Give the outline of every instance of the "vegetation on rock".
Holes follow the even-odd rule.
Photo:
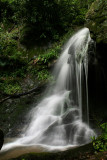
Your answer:
[[[93,38],[95,39],[97,43],[107,43],[107,1],[105,0],[96,0],[92,5],[89,10],[87,14],[86,15],[86,21],[87,21],[86,25],[90,30],[93,34]]]

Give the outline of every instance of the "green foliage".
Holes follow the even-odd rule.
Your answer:
[[[95,0],[88,0],[88,2],[89,8],[91,5]]]
[[[26,64],[26,61],[24,57],[24,53],[25,51],[23,49],[19,48],[19,43],[17,39],[18,39],[18,31],[16,27],[13,31],[10,32],[6,31],[5,31],[3,27],[0,27],[0,41],[1,39],[0,48],[0,67],[6,67],[8,66],[9,68],[14,66],[14,69],[18,67],[23,67],[21,66]]]
[[[50,75],[48,70],[44,69],[45,70],[42,70],[38,72],[37,71],[37,76],[38,80],[41,80],[39,81],[44,80],[50,80],[52,78],[51,75]]]
[[[3,0],[5,1],[1,0],[0,3],[0,22],[7,23],[5,22],[11,21],[11,17],[13,14],[13,12],[8,2],[8,1]]]
[[[58,1],[56,0],[51,1],[49,0],[37,0],[35,1],[31,0],[27,0],[25,4],[26,12],[25,25],[22,32],[22,43],[28,47],[30,43],[30,45],[35,46],[35,44],[45,44],[49,42],[50,40],[53,41],[59,40],[60,36],[64,33],[68,31],[71,24],[75,24],[79,25],[84,24],[85,20],[85,15],[87,11],[87,8],[84,6],[79,5],[79,1],[77,0],[71,0],[73,1],[65,0]]]
[[[95,150],[95,152],[102,152],[107,150],[107,123],[104,123],[101,125],[100,126],[102,130],[102,134],[98,137],[97,138],[93,137],[92,140],[93,140],[92,143],[93,141],[93,146]]]
[[[46,52],[48,53],[43,54],[38,56],[38,64],[47,64],[53,60],[58,58],[58,54],[60,50],[60,46],[57,46],[53,49],[51,49]]]
[[[1,19],[0,21],[4,23],[2,24],[8,25],[12,23],[18,24],[19,22],[19,26],[23,21],[24,23],[25,14],[25,10],[24,5],[26,1],[27,0],[1,0],[0,3],[0,7]]]
[[[34,67],[30,66],[27,71],[28,71],[28,75],[30,72],[30,76],[31,74],[32,76],[37,78],[37,80],[42,81],[49,81],[53,79],[53,78],[50,73],[48,69],[47,69],[45,65],[43,65],[39,67],[38,66]]]
[[[60,21],[59,8],[55,0],[52,1],[48,0],[38,0],[34,1],[32,0],[28,0],[25,5],[26,11],[26,15],[25,24],[26,24],[23,31],[24,31],[22,35],[23,37],[22,36],[25,46],[26,44],[26,47],[29,42],[25,40],[28,39],[30,40],[28,41],[32,41],[32,46],[34,41],[37,43],[42,43],[44,39],[48,40],[46,42],[53,38],[57,39],[58,36],[59,38],[59,33],[60,33],[62,29]]]
[[[85,8],[79,8],[78,10],[78,14],[77,15],[73,21],[73,24],[80,25],[84,23],[85,21],[85,16],[87,12],[87,9]]]
[[[87,0],[89,1],[83,0],[40,0],[35,0],[37,1],[31,0],[2,0],[0,3],[1,21],[6,27],[6,25],[14,24],[18,26],[19,32],[21,31],[21,42],[29,48],[33,46],[34,48],[35,44],[47,44],[50,40],[53,41],[59,40],[60,37],[63,33],[68,31],[70,26],[74,24],[80,25],[85,23],[85,15],[88,9],[88,8],[94,0]],[[23,27],[22,31],[19,29],[21,25]]]
[[[17,83],[19,82],[15,82],[12,80],[8,80],[10,79],[3,81],[5,82],[0,82],[0,90],[1,90],[6,94],[13,94],[19,92],[21,92],[21,86]]]
[[[16,44],[14,40],[12,39],[10,42],[11,37],[12,38],[9,33],[8,32],[4,33],[6,32],[3,32],[2,28],[0,28],[0,36],[1,40],[0,49],[0,55],[2,51],[2,54],[4,52],[4,54],[7,54],[5,51],[10,52],[7,50],[10,50],[10,45],[11,47],[12,45],[13,49]]]
[[[9,56],[14,55],[12,54],[16,52],[17,43],[15,39],[13,38],[15,37],[17,33],[13,35],[14,34],[12,34],[7,31],[6,33],[1,27],[0,30],[0,37],[1,41],[0,46],[0,57],[1,55],[5,56]]]
[[[39,81],[44,80],[51,80],[52,78],[52,77],[49,72],[48,69],[48,65],[52,62],[54,62],[52,61],[58,58],[58,55],[61,47],[59,43],[59,46],[58,44],[53,47],[53,48],[47,50],[47,52],[46,50],[44,54],[39,54],[36,59],[37,59],[37,63],[38,69],[37,68],[32,70],[32,73],[37,75],[38,80],[41,80]]]
[[[22,87],[20,86],[19,82],[20,82],[24,79],[22,78],[27,78],[27,76],[31,76],[32,78],[36,78],[40,81],[44,81],[53,80],[53,79],[49,72],[49,67],[54,66],[53,65],[55,61],[58,57],[61,50],[61,47],[72,34],[73,32],[73,30],[71,28],[67,34],[60,38],[60,41],[55,43],[51,44],[50,48],[38,47],[31,49],[33,50],[28,50],[24,51],[23,48],[18,48],[18,41],[17,43],[18,36],[18,32],[17,28],[15,28],[10,32],[6,32],[2,26],[0,31],[1,33],[1,45],[0,62],[0,66],[1,70],[0,75],[0,91],[3,93],[11,94],[16,92],[20,92]],[[17,54],[17,52],[19,53],[21,54]]]
[[[6,86],[4,92],[8,94],[13,94],[17,92],[21,91],[21,87],[17,84],[12,85],[14,84],[10,85],[12,84],[10,84]]]

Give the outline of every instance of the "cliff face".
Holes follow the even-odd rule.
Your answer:
[[[93,117],[95,117],[94,114],[101,122],[105,122],[107,120],[105,115],[104,112],[106,113],[107,111],[107,72],[107,53],[106,55],[107,49],[107,0],[95,0],[97,1],[93,2],[86,16],[86,27],[88,27],[90,29],[92,40],[93,38],[96,44],[95,53],[93,58],[93,62],[91,59],[91,62],[89,66],[89,80],[88,78],[89,86],[89,102],[90,110],[93,115]],[[90,55],[89,56],[90,58]]]
[[[92,36],[94,40],[95,39],[97,43],[107,43],[107,1],[105,0],[97,0],[93,3],[92,4],[86,16],[86,21],[87,21],[86,25],[90,30],[92,32]]]

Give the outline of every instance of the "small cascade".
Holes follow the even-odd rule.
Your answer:
[[[89,29],[88,28],[84,28],[71,37],[67,43],[55,67],[53,72],[55,79],[55,85],[51,88],[49,88],[49,92],[45,98],[36,106],[32,110],[30,113],[31,117],[31,121],[26,130],[23,134],[23,136],[16,141],[3,147],[4,149],[13,147],[19,145],[35,145],[39,144],[48,146],[53,147],[63,146],[64,147],[70,145],[72,146],[85,144],[91,141],[91,137],[95,135],[94,131],[89,127],[89,120],[88,97],[88,82],[87,84],[88,76],[88,46],[90,41],[91,41]]]

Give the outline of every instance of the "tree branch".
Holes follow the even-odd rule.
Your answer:
[[[30,94],[34,92],[43,86],[38,86],[40,87],[36,87],[32,89],[27,92],[25,92],[17,94],[7,95],[9,96],[5,98],[0,101],[0,103],[2,103],[9,99],[21,98],[19,97],[24,96]]]

